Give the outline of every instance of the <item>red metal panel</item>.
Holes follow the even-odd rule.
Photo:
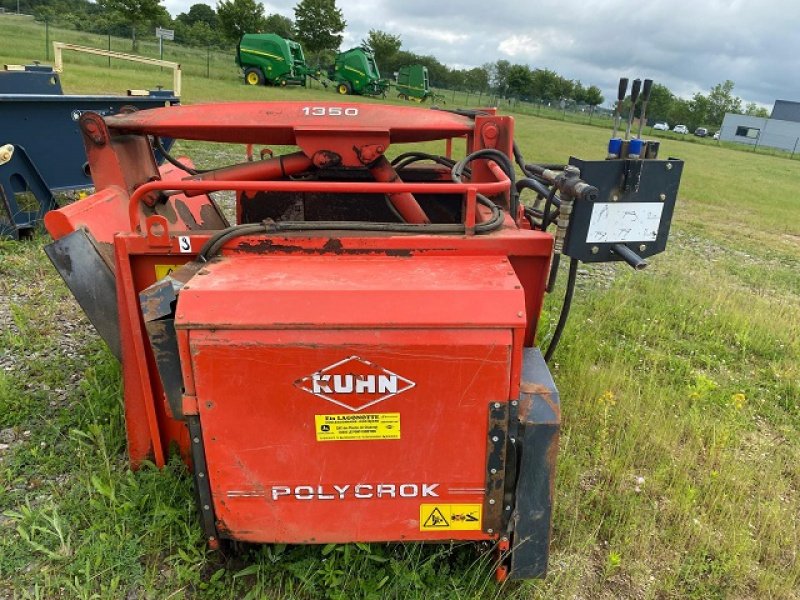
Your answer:
[[[465,531],[446,529],[420,530],[421,503],[483,505],[486,476],[486,445],[489,402],[508,401],[513,337],[510,329],[478,330],[327,330],[321,327],[313,331],[190,331],[190,344],[214,506],[222,535],[249,541],[286,543],[458,539],[488,539],[479,528]],[[355,355],[414,382],[411,388],[355,413],[300,388],[297,382],[323,368]],[[360,414],[400,414],[400,439],[317,441],[316,415]]]
[[[409,328],[456,327],[460,328],[521,327],[525,326],[524,295],[515,272],[506,257],[452,257],[323,256],[295,257],[248,255],[222,258],[204,267],[206,274],[195,276],[180,294],[176,319],[176,328],[254,329],[267,328]]]
[[[417,108],[358,103],[302,102],[240,102],[177,106],[106,117],[109,128],[126,133],[149,133],[164,137],[237,143],[297,145],[296,132],[304,128],[320,132],[340,130],[350,132],[349,144],[361,134],[370,135],[376,132],[388,132],[391,143],[419,142],[460,136],[472,133],[474,125],[472,119],[452,113]]]

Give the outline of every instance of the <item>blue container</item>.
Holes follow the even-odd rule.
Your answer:
[[[608,146],[608,152],[609,158],[616,158],[620,157],[622,149],[622,145],[623,141],[621,138],[610,138]]]

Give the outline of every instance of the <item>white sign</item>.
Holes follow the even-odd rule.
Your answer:
[[[173,41],[174,39],[174,30],[164,29],[157,27],[156,30],[156,36],[162,39]]]
[[[618,202],[614,203],[594,203],[586,243],[648,242],[656,241],[657,236],[664,204],[658,202]]]

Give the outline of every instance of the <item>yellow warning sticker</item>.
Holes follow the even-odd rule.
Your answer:
[[[453,530],[459,531],[474,530],[480,530],[482,525],[482,504],[420,504],[420,531]]]
[[[349,414],[315,415],[316,441],[376,440],[387,440],[400,439],[401,435],[400,420],[400,413],[376,413],[372,414]]]
[[[155,264],[155,272],[156,280],[160,280],[170,274],[175,270],[179,268],[184,265],[178,264]]]

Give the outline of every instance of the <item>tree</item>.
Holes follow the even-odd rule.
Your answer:
[[[532,85],[532,74],[530,68],[526,65],[513,64],[509,68],[507,74],[507,89],[509,94],[517,98],[525,97],[529,97]]]
[[[295,35],[294,24],[291,19],[279,14],[275,13],[267,16],[264,23],[263,30],[266,33],[271,33],[276,34],[286,39],[294,39]]]
[[[707,102],[705,120],[700,124],[709,124],[720,126],[726,113],[742,113],[742,100],[738,97],[734,96],[732,92],[735,84],[730,80],[726,80],[725,82],[715,85],[706,98]]]
[[[362,41],[362,45],[368,48],[372,51],[379,66],[383,69],[388,69],[391,65],[392,60],[400,50],[402,43],[400,36],[391,34],[380,30],[370,29],[366,39]]]
[[[246,33],[255,33],[262,30],[265,22],[263,4],[254,0],[219,0],[217,7],[217,13],[222,30],[226,37],[233,41],[238,41]]]
[[[127,23],[131,26],[132,47],[135,51],[138,47],[138,43],[136,37],[136,28],[140,25],[157,18],[163,14],[163,8],[160,4],[160,0],[100,0],[99,3],[103,8],[117,14]]]
[[[596,107],[604,102],[604,98],[600,89],[596,85],[591,85],[583,91],[583,101],[591,107],[591,113],[592,115]]]
[[[485,65],[484,67],[476,67],[464,72],[464,84],[468,91],[475,91],[484,92],[487,90],[489,83],[489,73]]]
[[[669,121],[668,116],[675,98],[671,91],[665,86],[658,83],[654,83],[651,88],[650,96],[647,109],[647,115],[654,121]]]
[[[342,34],[346,25],[342,11],[336,7],[335,0],[302,0],[294,7],[295,17],[295,26],[298,39],[307,51],[314,55],[326,50],[333,51],[338,49],[342,41]]]
[[[769,117],[769,112],[766,108],[759,106],[754,102],[750,102],[746,104],[745,113],[746,115],[767,118]]]
[[[201,22],[206,24],[213,29],[217,26],[218,18],[214,9],[209,5],[200,3],[192,4],[187,13],[182,13],[175,19],[182,22],[188,26],[192,26],[196,23]]]
[[[532,88],[531,92],[534,99],[548,101],[561,100],[561,88],[559,82],[560,76],[556,73],[548,69],[535,69],[532,73]]]
[[[501,59],[491,65],[490,78],[491,86],[499,96],[505,96],[508,90],[508,75],[511,64],[508,60]]]

